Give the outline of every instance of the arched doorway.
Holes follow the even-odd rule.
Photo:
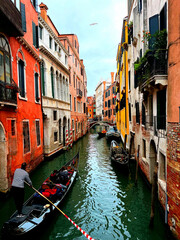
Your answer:
[[[154,140],[151,140],[150,145],[149,159],[150,165],[150,183],[152,183],[154,170],[156,165],[157,159],[157,155],[156,148]]]
[[[7,171],[7,162],[6,149],[7,145],[5,144],[7,144],[5,136],[5,131],[3,126],[0,122],[0,177],[1,175],[0,180],[0,191],[5,192],[8,190],[8,186]]]
[[[63,119],[63,143],[64,147],[66,143],[66,123],[67,121],[65,116]]]

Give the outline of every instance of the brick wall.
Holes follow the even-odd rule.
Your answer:
[[[168,223],[172,232],[176,235],[177,239],[180,239],[180,124],[178,123],[168,123],[167,134],[167,186],[168,202],[169,208],[168,219]]]

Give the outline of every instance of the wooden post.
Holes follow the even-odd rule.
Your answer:
[[[139,159],[140,145],[138,145],[137,159],[136,164],[136,173],[135,184],[137,184],[138,171]]]
[[[154,223],[154,218],[155,208],[155,204],[157,189],[157,177],[158,167],[157,162],[156,162],[153,175],[152,189],[151,192],[151,207],[150,222],[149,227],[153,227]]]

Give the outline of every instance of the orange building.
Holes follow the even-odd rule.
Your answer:
[[[104,116],[103,120],[111,123],[115,123],[116,115],[116,110],[115,112],[116,106],[116,95],[115,97],[116,91],[116,84],[114,80],[114,72],[111,72],[111,85],[106,88],[106,85],[104,85],[105,89],[104,90],[104,108]]]
[[[77,36],[74,34],[60,34],[59,38],[62,44],[67,50],[69,54],[68,62],[70,75],[69,76],[69,83],[70,101],[71,121],[72,141],[76,141],[81,137],[86,134],[88,126],[87,125],[86,101],[87,95],[87,80],[85,68],[83,61],[79,56],[79,48],[80,48]]]
[[[87,96],[87,101],[88,115],[88,119],[90,119],[95,120],[96,118],[96,103],[95,96],[93,97],[94,96],[89,96],[88,98]]]
[[[43,159],[43,126],[41,104],[40,73],[40,62],[38,46],[38,37],[37,33],[38,25],[38,15],[36,7],[36,1],[31,2],[26,0],[16,1],[16,4],[9,0],[1,1],[0,13],[3,18],[4,27],[0,28],[4,30],[0,34],[0,103],[0,159],[0,191],[6,193],[10,187],[13,174],[16,168],[21,166],[22,162],[26,162],[30,171],[34,169]]]

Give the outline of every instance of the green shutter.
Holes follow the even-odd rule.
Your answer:
[[[36,26],[34,22],[32,22],[32,26],[33,38],[33,44],[36,48]]]
[[[21,3],[21,14],[22,24],[22,28],[25,33],[26,31],[26,17],[25,8],[25,4]]]

